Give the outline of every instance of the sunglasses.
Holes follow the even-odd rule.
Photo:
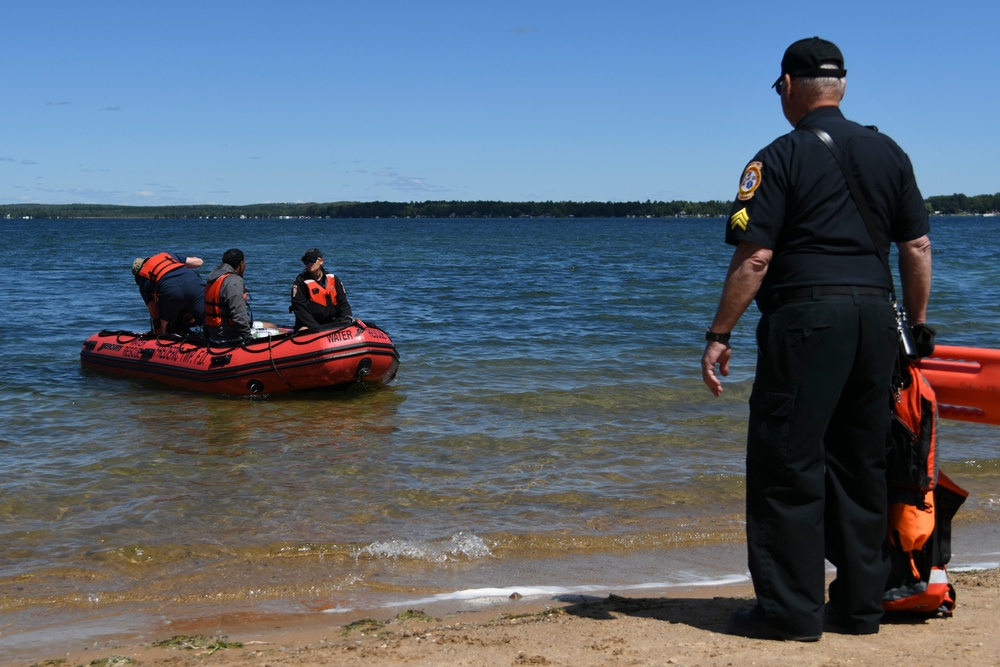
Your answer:
[[[313,264],[317,262],[321,258],[305,258],[301,261],[303,261],[304,265],[308,266]]]
[[[778,95],[781,96],[782,90],[785,85],[785,79],[783,75],[776,83],[774,87]]]

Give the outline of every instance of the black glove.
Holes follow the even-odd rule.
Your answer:
[[[919,323],[910,327],[915,344],[918,358],[928,357],[932,355],[935,347],[935,339],[936,333],[935,329],[924,323]]]

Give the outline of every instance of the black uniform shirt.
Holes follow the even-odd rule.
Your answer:
[[[726,242],[735,246],[743,239],[773,250],[773,257],[757,298],[779,288],[824,285],[851,285],[889,288],[888,277],[838,163],[826,145],[810,131],[796,130],[780,137],[759,152],[746,167],[727,225]],[[891,243],[913,240],[929,233],[928,215],[908,157],[893,140],[874,129],[847,120],[838,107],[821,107],[804,116],[797,126],[814,125],[826,131],[846,156],[874,214],[886,257]]]

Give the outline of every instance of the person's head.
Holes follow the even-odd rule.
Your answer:
[[[784,115],[793,126],[808,112],[823,106],[839,106],[846,88],[844,60],[839,48],[832,42],[816,37],[797,40],[787,48],[781,62],[781,74],[772,86],[781,98]]]
[[[142,258],[135,258],[131,266],[133,276],[137,275],[146,261]]]
[[[235,247],[226,251],[223,256],[222,262],[231,266],[241,277],[245,269],[245,258],[243,252]]]
[[[307,272],[314,278],[318,278],[322,276],[324,259],[322,251],[317,248],[309,248],[304,254],[301,259]]]

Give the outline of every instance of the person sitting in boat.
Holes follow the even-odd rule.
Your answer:
[[[205,281],[193,270],[203,265],[201,258],[173,253],[162,252],[147,258],[136,258],[132,264],[132,272],[142,297],[150,312],[152,332],[159,334],[173,333],[180,334],[190,333],[191,326],[202,326],[204,319],[204,301]]]
[[[352,310],[340,277],[325,271],[323,254],[318,248],[311,248],[306,251],[301,260],[305,266],[303,272],[296,277],[292,287],[290,312],[295,315],[295,330],[318,330],[350,322],[352,318]]]
[[[204,307],[205,334],[211,344],[238,344],[253,341],[252,320],[248,303],[249,298],[243,278],[246,263],[243,252],[233,247],[223,254],[222,263],[209,274],[205,292]]]

